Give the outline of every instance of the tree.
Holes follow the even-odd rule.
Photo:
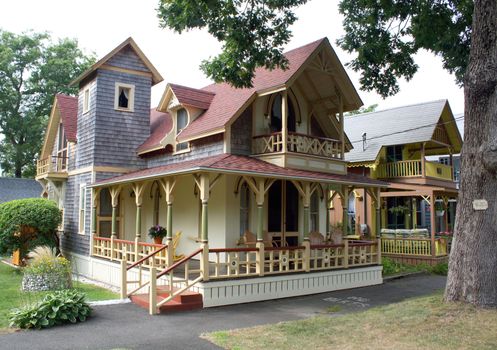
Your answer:
[[[94,61],[94,56],[85,56],[79,48],[76,40],[62,39],[55,43],[51,42],[49,35],[45,33],[29,33],[17,34],[0,30],[0,131],[4,137],[0,144],[0,164],[5,174],[17,177],[32,177],[35,173],[35,161],[43,140],[43,135],[55,93],[75,94],[78,88],[68,88],[68,83],[91,65]]]
[[[364,107],[364,106],[356,110],[348,112],[343,115],[347,116],[356,115],[361,114],[375,112],[378,106],[378,104],[373,104],[366,107]]]
[[[396,0],[386,1],[364,0],[340,0],[339,10],[344,16],[345,36],[337,42],[343,49],[358,54],[350,63],[350,68],[361,72],[361,87],[366,90],[374,90],[384,97],[398,93],[398,78],[411,79],[417,69],[413,56],[419,49],[426,49],[441,57],[445,68],[454,74],[458,83],[464,85],[465,101],[465,141],[462,152],[461,183],[445,299],[449,301],[458,300],[484,306],[497,306],[497,190],[497,71],[497,2],[493,0]],[[285,15],[295,21],[292,9],[306,1],[268,1],[262,0],[240,1],[203,1],[199,8],[194,7],[195,2],[187,0],[162,0],[159,10],[162,25],[180,31],[191,28],[208,27],[211,34],[224,43],[221,59],[204,70],[217,81],[224,80],[236,86],[249,86],[255,67],[286,67],[278,54],[290,36],[288,26],[268,32],[264,23],[260,30],[252,26],[259,22],[251,16],[259,16],[255,11],[248,16],[244,11],[237,11],[245,6],[249,9],[262,7],[266,9],[261,18],[276,18],[277,13],[286,9]],[[488,203],[488,210],[475,211],[472,206],[475,199],[485,199]],[[264,52],[277,53],[268,57],[269,63],[260,58]],[[272,40],[281,29],[284,33],[283,40]],[[268,2],[279,7],[275,8],[268,6]],[[267,40],[269,45],[260,45]],[[243,60],[239,65],[237,59]]]

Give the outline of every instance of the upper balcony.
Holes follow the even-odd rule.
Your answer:
[[[68,156],[50,156],[43,159],[37,160],[37,172],[36,179],[54,178],[55,179],[66,179],[68,175],[67,171],[68,169]]]
[[[454,181],[453,166],[419,159],[417,160],[407,160],[392,162],[382,163],[377,166],[375,173],[377,178],[382,179],[398,179],[421,178],[429,178],[446,181]]]

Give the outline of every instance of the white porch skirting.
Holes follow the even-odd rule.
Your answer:
[[[204,307],[211,307],[291,297],[355,288],[381,284],[383,283],[382,274],[382,266],[369,266],[367,267],[319,272],[291,274],[242,279],[236,279],[198,283],[193,289],[203,294],[203,299]]]

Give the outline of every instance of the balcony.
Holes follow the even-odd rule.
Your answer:
[[[46,158],[37,161],[37,174],[36,179],[46,178],[55,178],[62,179],[67,178],[68,157],[58,156],[50,156]]]
[[[277,153],[285,153],[285,152],[302,154],[334,159],[341,160],[343,159],[343,155],[340,141],[335,139],[319,137],[291,132],[288,133],[286,143],[286,151],[282,132],[277,132],[267,135],[254,136],[253,141],[253,150],[255,155]]]
[[[425,177],[436,179],[438,180],[453,181],[453,171],[452,166],[441,164],[441,163],[425,161],[419,160],[408,160],[406,161],[402,161],[383,163],[378,165],[376,169],[376,177],[381,179],[398,178],[427,178]]]

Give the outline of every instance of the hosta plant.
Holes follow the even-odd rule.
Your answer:
[[[82,322],[86,320],[91,315],[91,308],[86,301],[86,295],[76,290],[63,290],[48,294],[39,302],[13,311],[10,315],[10,326],[26,329],[33,328],[38,329],[51,327],[60,324]]]

